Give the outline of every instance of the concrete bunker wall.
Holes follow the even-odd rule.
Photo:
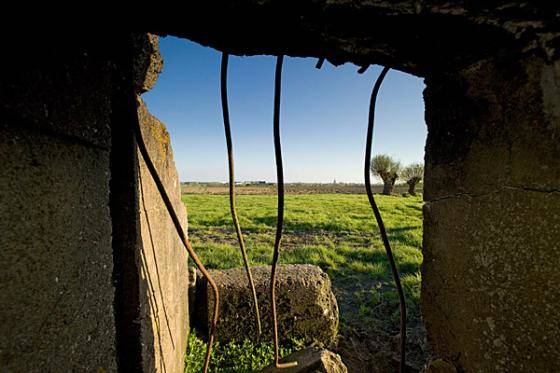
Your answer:
[[[115,325],[113,306],[114,287],[112,283],[113,255],[111,242],[110,181],[111,125],[110,121],[111,71],[103,60],[84,56],[87,46],[77,48],[49,61],[41,57],[39,46],[31,42],[29,48],[37,47],[37,55],[30,53],[17,54],[20,48],[15,48],[11,65],[0,73],[1,96],[0,135],[0,195],[0,233],[2,244],[0,255],[1,276],[0,309],[0,371],[84,370],[101,368],[110,371],[116,370]]]
[[[141,289],[141,317],[144,336],[153,335],[152,344],[143,338],[142,360],[145,371],[149,371],[148,367],[155,367],[158,372],[182,372],[189,328],[188,283],[188,255],[177,234],[152,178],[143,160],[138,152],[139,165],[138,182],[141,244],[139,249],[142,284]],[[180,183],[173,159],[169,136],[163,124],[149,113],[146,107],[143,103],[139,111],[146,144],[152,159],[171,199],[185,230],[187,226],[186,210],[181,200]]]
[[[125,83],[126,69],[122,57],[131,47],[126,36],[79,34],[72,37],[46,33],[42,35],[21,35],[6,46],[14,54],[0,75],[0,195],[0,233],[2,244],[0,252],[0,303],[0,370],[17,372],[46,371],[153,371],[182,372],[188,332],[188,292],[187,257],[135,145],[130,128],[130,107],[124,98],[134,93]],[[139,115],[149,151],[186,229],[186,212],[180,200],[179,182],[167,133],[163,124],[149,114],[145,106],[140,105]],[[144,34],[134,38],[136,92],[140,93],[153,85],[159,69],[156,40]]]
[[[236,54],[279,54],[326,57],[335,64],[345,62],[385,64],[426,78],[426,120],[429,132],[426,153],[424,252],[422,307],[433,351],[449,371],[557,371],[560,340],[551,334],[558,329],[560,280],[558,276],[559,201],[560,55],[557,4],[510,1],[497,4],[421,2],[295,2],[244,0],[228,3],[209,1],[190,11],[175,25],[171,19],[162,34],[169,33]],[[148,201],[150,186],[129,129],[130,111],[124,98],[131,93],[120,76],[134,63],[121,59],[131,45],[114,35],[76,35],[73,40],[46,33],[8,40],[6,49],[13,52],[0,76],[0,155],[2,163],[0,225],[3,248],[1,255],[0,366],[9,370],[126,370],[130,367],[150,371],[181,367],[187,328],[186,307],[186,273],[183,299],[180,270],[186,270],[186,258],[172,238],[155,198]],[[167,148],[158,142],[151,145],[162,173],[169,172],[168,189],[174,191],[173,168]],[[149,222],[163,235],[152,252]],[[163,135],[162,128],[155,125],[146,132]],[[150,71],[151,63],[139,63],[140,71]],[[166,258],[173,253],[178,256],[174,262]],[[185,267],[172,267],[184,260]]]
[[[122,181],[120,190],[124,199],[131,199],[133,208],[124,208],[117,220],[125,225],[120,231],[125,246],[122,271],[125,278],[121,296],[124,311],[130,313],[121,327],[129,331],[135,326],[139,329],[133,334],[127,335],[125,342],[128,346],[121,346],[121,351],[132,352],[125,360],[121,358],[120,371],[132,370],[171,372],[182,372],[189,328],[188,289],[188,255],[181,242],[161,197],[131,134],[129,125],[119,126],[125,131],[114,131],[115,149],[119,159],[113,166],[113,172],[124,173],[124,177],[115,176],[114,179]],[[133,63],[135,95],[138,112],[132,114],[137,116],[148,152],[183,227],[187,231],[187,219],[186,210],[181,200],[180,183],[173,157],[169,135],[163,123],[150,114],[139,95],[153,88],[164,64],[159,53],[157,37],[149,34],[133,34]],[[127,101],[124,106],[123,119],[126,124],[135,119],[126,115],[133,103]],[[120,150],[121,140],[131,145]],[[130,289],[137,285],[136,296]],[[120,70],[131,71],[126,64]]]
[[[429,342],[436,355],[455,364],[457,368],[469,372],[489,371],[500,372],[518,371],[539,372],[560,370],[560,344],[557,339],[560,313],[556,305],[560,304],[560,254],[560,114],[560,62],[546,63],[542,58],[527,57],[517,60],[483,61],[455,74],[427,81],[425,94],[427,123],[429,130],[426,152],[422,300],[422,313],[429,335]]]

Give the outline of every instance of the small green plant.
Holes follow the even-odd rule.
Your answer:
[[[206,344],[201,339],[197,338],[194,330],[192,330],[189,335],[188,344],[185,360],[185,373],[197,372],[201,371],[203,367],[206,350]],[[211,355],[215,355],[214,351]]]
[[[213,372],[238,373],[252,372],[257,371],[272,363],[274,356],[274,350],[271,342],[266,342],[254,343],[248,339],[243,341],[236,341],[225,344],[215,343],[213,347],[211,361],[209,371]],[[188,346],[185,361],[185,373],[191,373],[200,372],[202,369],[206,352],[206,343],[196,336],[195,330],[192,330],[189,337]],[[293,340],[288,345],[280,346],[280,356],[284,357],[302,347],[301,341]]]

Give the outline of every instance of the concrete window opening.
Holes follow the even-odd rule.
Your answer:
[[[205,2],[189,9],[177,23],[167,14],[161,14],[162,27],[139,34],[133,43],[128,32],[108,32],[102,28],[61,33],[46,29],[11,34],[5,41],[9,56],[0,75],[0,236],[2,240],[0,282],[0,371],[183,371],[189,327],[187,257],[138,152],[130,124],[130,107],[123,98],[149,90],[156,65],[148,34],[179,36],[236,56],[262,55],[325,58],[322,70],[329,64],[384,65],[425,79],[425,118],[428,131],[426,145],[423,219],[421,312],[431,353],[427,372],[559,372],[560,265],[560,162],[560,81],[558,3],[515,1],[495,3],[371,2],[261,1],[246,0],[233,2]],[[176,210],[183,206],[176,168],[171,156],[168,134],[141,105],[138,113],[145,128],[147,145]],[[136,72],[134,93],[122,80],[132,66]],[[131,47],[136,49],[135,64],[126,59]],[[186,228],[186,210],[180,220]]]
[[[360,198],[358,214],[372,226],[355,230],[360,235],[371,239],[358,241],[345,233],[335,234],[339,246],[355,245],[370,259],[359,260],[386,273],[381,280],[363,268],[357,271],[358,287],[342,275],[332,277],[343,321],[340,327],[341,349],[343,360],[358,356],[350,367],[356,370],[371,370],[373,366],[398,364],[400,358],[391,357],[392,353],[399,350],[398,343],[394,346],[394,338],[398,339],[399,323],[390,320],[393,313],[398,316],[398,300],[388,298],[394,286],[373,216],[365,208],[368,204],[363,183],[364,148],[371,90],[381,68],[375,66],[364,76],[359,66],[349,64],[338,67],[328,64],[321,70],[315,69],[317,59],[287,59],[284,87],[282,134],[288,164],[287,173],[294,181],[294,166],[305,171],[317,166],[308,153],[319,153],[326,167],[337,170],[338,165],[328,166],[347,151],[348,145],[334,142],[327,154],[324,143],[331,140],[316,134],[324,131],[318,124],[330,116],[352,142],[356,150],[343,159],[353,171],[342,175],[331,170],[322,182],[331,183],[323,192],[332,192],[337,185],[343,193],[351,193]],[[219,97],[220,52],[187,41],[168,37],[159,39],[164,67],[154,88],[143,96],[150,111],[166,122],[174,147],[174,151],[183,180],[192,181],[183,185],[186,201],[206,188],[210,194],[227,194],[227,172]],[[250,180],[267,179],[268,183],[254,193],[276,194],[270,120],[272,116],[274,56],[240,57],[232,56],[233,64],[228,85],[233,132],[236,174],[251,175]],[[375,142],[381,150],[374,149],[376,154],[388,149],[406,163],[422,160],[425,137],[421,81],[396,71],[389,78],[382,101],[391,103],[379,108],[382,118],[376,129]],[[420,196],[411,216],[412,227],[404,214],[402,221],[389,223],[389,235],[401,248],[397,248],[409,288],[418,295],[420,287],[421,241]],[[191,235],[199,252],[210,257],[211,267],[224,268],[241,266],[243,262],[237,251],[226,250],[235,257],[220,263],[208,251],[208,245],[225,244],[235,248],[234,233],[227,206],[220,211],[225,222],[199,226],[204,214],[197,212],[197,207],[210,211],[195,200],[190,206]],[[410,365],[419,369],[426,363],[427,347],[417,299],[412,300],[409,327],[412,337],[410,345]],[[310,228],[305,231],[307,241],[300,239],[300,245],[309,245],[309,240],[321,241],[319,235],[329,233],[321,228],[321,222],[313,223],[315,213],[309,212]],[[340,249],[340,260],[335,259],[336,273],[351,273],[356,252],[347,259]],[[217,162],[220,168],[212,176],[220,175],[214,184],[192,182],[201,179],[207,165]],[[247,185],[238,176],[243,220],[251,219],[247,212]],[[360,303],[359,299],[371,305],[375,312],[365,311],[364,320],[352,304]],[[248,227],[250,257],[254,257],[255,246],[263,246]],[[271,221],[266,235],[272,237],[277,211],[267,210]],[[270,265],[271,257],[259,256],[254,265]],[[397,185],[396,194],[406,193],[409,188],[404,181]],[[297,239],[298,232],[288,227],[288,240]],[[339,101],[339,108],[324,107],[324,102]],[[311,261],[329,273],[332,265]],[[251,158],[267,158],[256,166],[251,164]],[[352,210],[341,209],[343,218],[353,214]],[[327,112],[322,115],[303,114],[301,107],[312,113]],[[290,258],[289,262],[306,263],[305,259]],[[308,90],[298,84],[298,79],[305,79]],[[268,154],[254,149],[255,145],[267,149]],[[394,133],[402,133],[399,139],[388,138]],[[353,177],[344,191],[348,173]],[[193,77],[182,77],[191,68]],[[383,323],[382,327],[372,327],[374,321]],[[382,192],[376,179],[375,193]],[[301,104],[293,99],[307,96]],[[316,129],[301,132],[302,126]],[[309,203],[319,205],[321,201],[312,199]],[[299,186],[288,183],[289,191]],[[253,132],[262,132],[265,136],[257,137]],[[269,308],[262,308],[260,313],[269,313]],[[255,126],[247,132],[248,122]],[[402,256],[403,249],[412,257]],[[332,125],[326,120],[321,127]],[[335,219],[338,212],[328,213]],[[369,334],[373,338],[357,338]],[[203,116],[202,110],[212,113]],[[343,206],[345,201],[334,202]],[[332,185],[332,178],[339,180]]]

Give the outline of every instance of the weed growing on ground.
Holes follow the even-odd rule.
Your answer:
[[[274,348],[271,342],[266,342],[254,343],[248,340],[238,342],[230,342],[224,345],[215,342],[212,352],[212,358],[209,371],[213,372],[236,373],[252,372],[263,368],[273,362],[274,354]],[[206,352],[206,343],[196,336],[196,331],[192,330],[189,336],[188,346],[185,361],[185,373],[200,372],[202,369]],[[282,357],[286,356],[301,347],[301,343],[293,340],[289,345],[281,346],[279,352]]]

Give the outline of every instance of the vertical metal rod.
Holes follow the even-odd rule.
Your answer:
[[[207,344],[207,349],[203,369],[204,373],[208,371],[215,331],[219,315],[219,291],[216,284],[193,249],[188,238],[183,230],[180,222],[163,184],[151,159],[144,141],[138,116],[136,114],[136,120],[133,127],[135,136],[140,152],[155,183],[174,225],[178,235],[189,254],[212,288],[215,299],[213,311],[213,315],[209,337]],[[135,108],[137,111],[136,100],[134,96]]]
[[[375,201],[371,187],[370,172],[373,133],[375,112],[375,104],[380,87],[387,73],[391,69],[388,67],[384,67],[374,85],[371,95],[369,109],[368,126],[366,140],[366,147],[364,169],[365,186],[369,202],[371,206],[380,230],[381,236],[397,290],[399,299],[400,311],[400,362],[399,369],[400,373],[404,373],[406,364],[406,306],[404,294],[399,275],[398,269],[395,262],[381,214]]]
[[[281,80],[283,60],[284,55],[277,56],[275,75],[273,126],[275,155],[277,175],[277,182],[278,204],[277,208],[278,213],[274,248],[271,272],[270,290],[271,304],[271,310],[273,322],[273,331],[275,359],[275,366],[279,369],[288,368],[297,366],[297,361],[285,363],[279,363],[279,346],[278,327],[276,307],[276,296],[275,292],[277,264],[279,256],[279,252],[282,235],[284,212],[284,187],[283,168],[280,135],[280,109],[281,87]]]
[[[229,113],[227,91],[227,75],[229,54],[223,51],[221,63],[221,98],[224,126],[228,156],[229,176],[229,192],[230,208],[231,214],[243,260],[248,279],[249,287],[252,293],[254,310],[255,314],[257,331],[256,340],[258,340],[262,332],[261,325],[257,294],[251,271],[242,233],[239,222],[236,210],[235,178],[234,173],[234,164],[233,149]]]

